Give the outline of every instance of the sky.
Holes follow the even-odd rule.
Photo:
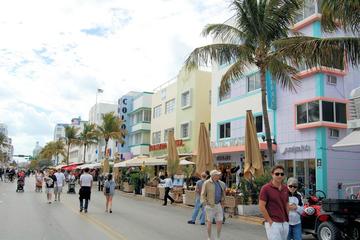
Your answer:
[[[31,154],[38,140],[42,146],[53,139],[54,126],[58,123],[70,123],[71,119],[80,116],[82,120],[88,120],[89,109],[96,103],[96,92],[99,87],[105,91],[98,98],[98,102],[113,102],[129,91],[151,91],[163,83],[175,77],[183,65],[184,61],[194,48],[211,43],[211,39],[201,36],[201,31],[206,24],[223,22],[232,16],[228,0],[52,0],[11,0],[0,3],[0,123],[6,123],[14,148],[14,154]]]

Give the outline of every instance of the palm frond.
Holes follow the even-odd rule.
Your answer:
[[[230,64],[235,62],[239,59],[244,59],[251,58],[253,51],[250,47],[246,45],[226,44],[221,43],[219,44],[212,44],[197,48],[189,55],[185,62],[185,67],[188,72],[201,66],[208,66],[210,61],[214,62],[220,65],[226,64]]]
[[[283,59],[273,56],[268,59],[268,70],[269,70],[271,75],[272,75],[273,80],[279,82],[283,89],[287,89],[291,91],[296,92],[298,87],[300,86],[300,82],[298,77],[297,76],[298,70],[294,67],[291,66]]]
[[[240,59],[237,62],[230,66],[228,70],[226,72],[222,77],[220,85],[220,96],[224,96],[230,89],[231,87],[231,83],[233,83],[239,80],[244,77],[244,72],[246,71],[246,67],[250,65],[246,60]]]
[[[206,25],[202,32],[202,36],[207,36],[211,35],[212,36],[214,40],[220,40],[222,43],[239,44],[241,43],[242,39],[245,39],[245,34],[240,30],[233,26],[225,24],[210,24]]]
[[[282,55],[290,58],[298,63],[304,62],[309,67],[326,66],[336,68],[341,68],[344,64],[344,59],[354,66],[358,65],[360,62],[360,38],[352,37],[342,37],[328,38],[324,39],[311,37],[295,37],[281,40],[275,42],[275,46],[279,49],[279,53]]]
[[[323,0],[321,5],[322,13],[322,18],[321,22],[322,26],[325,31],[334,31],[340,28],[340,27],[346,31],[352,31],[356,35],[358,35],[360,30],[360,4],[359,0]]]

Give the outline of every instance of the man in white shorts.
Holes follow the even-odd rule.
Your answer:
[[[220,235],[222,226],[223,218],[223,206],[225,198],[225,189],[226,187],[224,182],[220,181],[221,172],[213,169],[210,173],[210,179],[206,180],[203,185],[201,195],[201,203],[205,208],[207,223],[208,240],[212,239],[211,238],[211,234],[212,220],[214,219],[216,220],[217,234],[215,239],[220,239]]]
[[[58,169],[56,173],[53,175],[55,175],[57,180],[54,189],[55,201],[59,201],[60,203],[60,195],[62,191],[62,189],[65,184],[65,176],[61,169]]]

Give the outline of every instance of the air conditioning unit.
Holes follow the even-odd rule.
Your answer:
[[[352,91],[350,95],[350,99],[349,108],[348,107],[349,113],[348,128],[352,128],[352,129],[356,128],[360,128],[360,87],[353,90]]]

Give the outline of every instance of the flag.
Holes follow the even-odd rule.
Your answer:
[[[98,87],[97,92],[99,93],[103,93],[105,91],[103,89],[99,89]]]

